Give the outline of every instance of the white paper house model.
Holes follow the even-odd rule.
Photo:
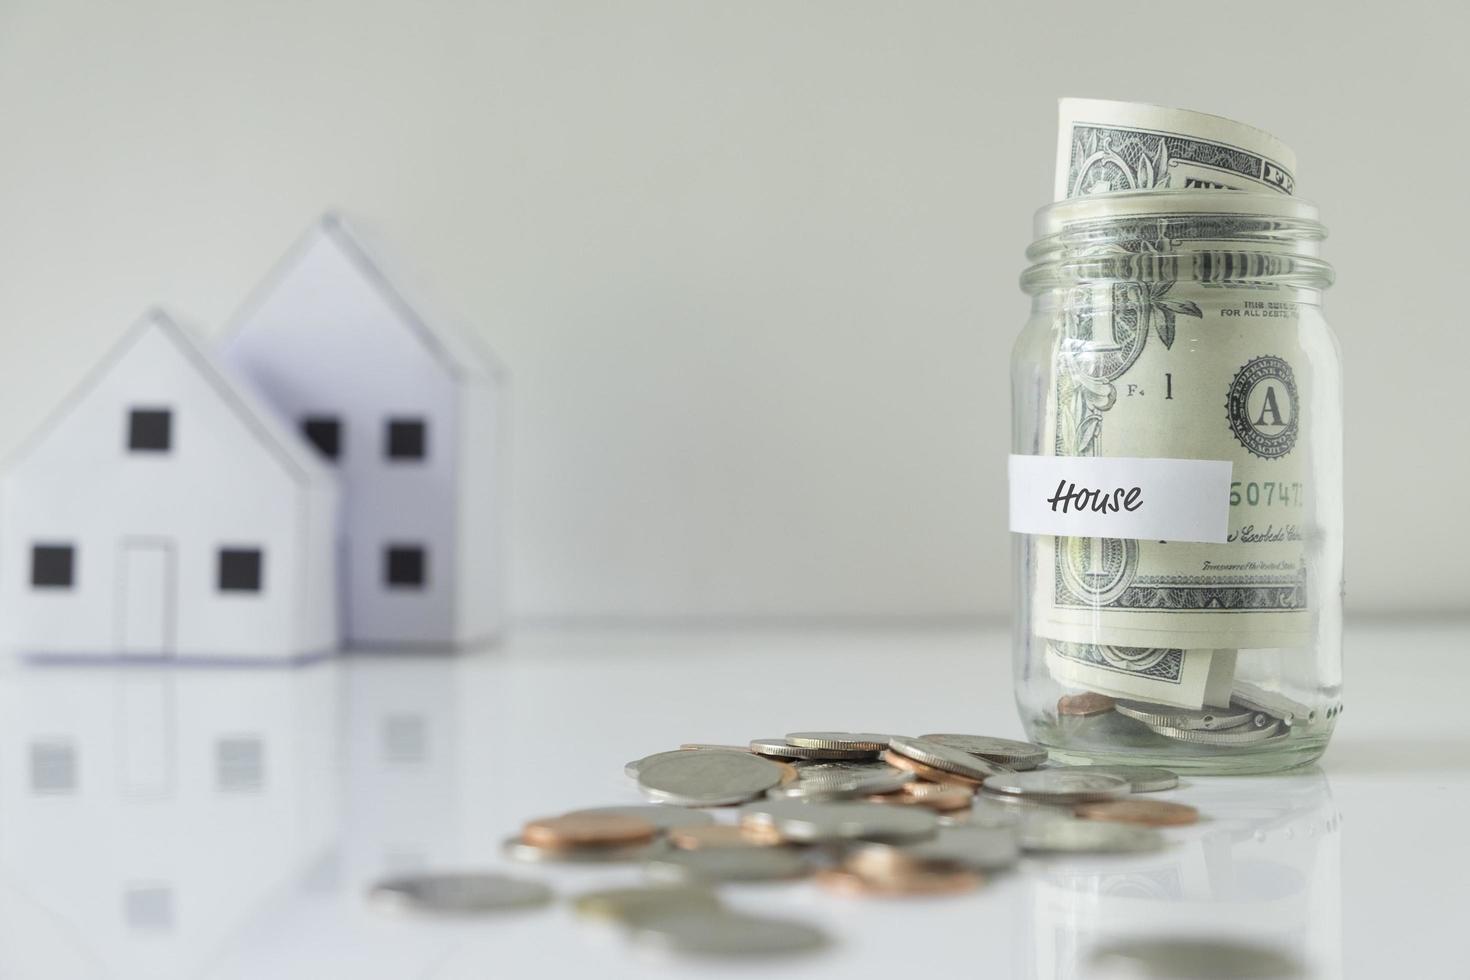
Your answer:
[[[345,642],[351,646],[449,647],[491,639],[501,631],[501,581],[498,489],[502,375],[492,358],[451,325],[426,319],[338,217],[329,214],[315,224],[257,290],[224,336],[223,359],[251,383],[287,424],[298,429],[340,475],[343,491],[341,574]]]
[[[332,652],[338,643],[333,544],[337,492],[334,478],[307,449],[176,324],[156,311],[145,316],[12,460],[0,485],[0,626],[9,644],[24,654],[87,657],[195,657],[250,661],[301,659]]]

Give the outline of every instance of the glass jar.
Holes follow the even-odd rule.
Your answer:
[[[1012,352],[1013,435],[1011,510],[1017,607],[1013,637],[1016,699],[1026,731],[1062,762],[1158,765],[1198,773],[1266,772],[1309,763],[1322,754],[1341,707],[1342,437],[1340,356],[1320,303],[1333,271],[1317,254],[1325,233],[1314,206],[1284,195],[1192,190],[1155,191],[1076,198],[1040,209],[1023,284],[1033,311]]]

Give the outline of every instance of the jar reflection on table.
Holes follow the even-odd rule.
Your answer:
[[[1171,843],[1161,852],[1048,862],[1028,881],[1030,929],[1025,933],[1029,948],[1016,957],[1035,978],[1087,977],[1092,950],[1108,942],[1123,939],[1208,936],[1276,948],[1302,963],[1312,977],[1342,975],[1341,819],[1325,773],[1314,767],[1297,773],[1252,779],[1197,779],[1182,785],[1181,797],[1202,811],[1199,825],[1170,831]]]

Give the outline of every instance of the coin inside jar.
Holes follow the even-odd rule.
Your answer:
[[[1085,717],[1102,714],[1112,711],[1116,702],[1114,698],[1095,692],[1086,692],[1078,694],[1065,695],[1058,699],[1057,712],[1059,716]]]
[[[1080,804],[1073,808],[1074,814],[1081,819],[1109,821],[1155,826],[1178,826],[1192,824],[1198,821],[1199,814],[1195,807],[1167,801],[1124,799],[1118,800]]]
[[[1135,701],[1120,700],[1116,702],[1114,710],[1121,714],[1142,722],[1154,728],[1168,728],[1189,731],[1220,731],[1234,729],[1249,724],[1257,713],[1247,709],[1225,708],[1188,709]]]
[[[613,813],[587,813],[583,812],[533,820],[524,825],[521,839],[526,843],[545,848],[565,848],[630,845],[650,841],[657,832],[656,826],[650,821],[637,817]]]

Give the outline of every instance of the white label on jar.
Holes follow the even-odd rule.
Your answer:
[[[1010,455],[1009,460],[1009,526],[1014,532],[1060,536],[1215,543],[1227,542],[1232,462],[1221,460]]]

